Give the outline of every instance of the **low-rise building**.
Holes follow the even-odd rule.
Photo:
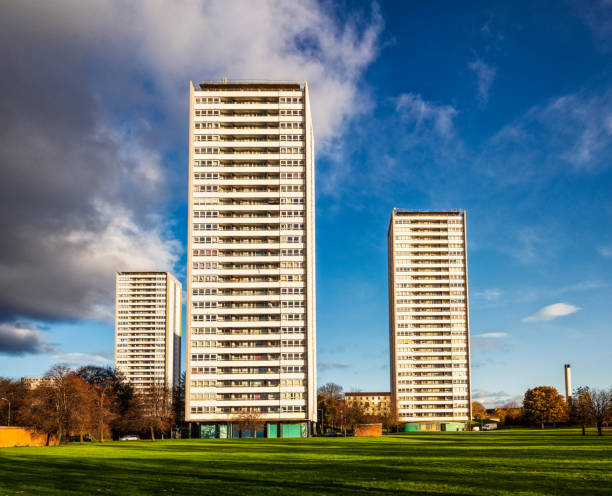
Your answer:
[[[391,394],[387,392],[351,392],[344,394],[346,405],[349,406],[356,404],[360,405],[367,415],[380,415],[390,410],[391,404]]]
[[[42,384],[51,384],[55,381],[55,377],[21,377],[21,383],[28,389],[35,389]]]

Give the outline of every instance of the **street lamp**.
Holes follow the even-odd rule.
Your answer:
[[[6,401],[8,404],[8,411],[7,426],[10,426],[10,421],[11,405],[11,401],[6,398],[0,398],[0,400]]]

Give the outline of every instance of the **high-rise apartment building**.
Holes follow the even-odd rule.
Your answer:
[[[469,320],[467,280],[466,217],[464,211],[417,211],[393,209],[388,232],[391,390],[401,422],[419,425],[421,429],[452,429],[471,420]]]
[[[116,277],[115,344],[115,366],[136,389],[141,389],[151,385],[165,385],[172,388],[177,386],[180,377],[182,285],[169,272],[117,272]]]
[[[253,434],[238,432],[235,420],[244,414],[255,415],[266,421],[265,436],[307,436],[309,424],[316,421],[314,153],[313,133],[307,84],[224,82],[190,84],[189,204],[186,419],[199,425],[196,435],[224,437]]]

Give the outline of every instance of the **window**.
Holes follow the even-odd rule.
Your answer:
[[[220,174],[216,173],[201,173],[197,172],[195,173],[194,174],[194,179],[197,180],[218,179]]]
[[[193,252],[193,256],[216,256],[218,255],[218,251],[213,249],[194,249]]]
[[[304,190],[304,185],[280,185],[280,191],[283,192],[303,192]]]
[[[200,148],[195,148],[194,152],[198,154],[219,154],[220,152],[220,148],[216,147],[198,147]]]
[[[196,122],[194,127],[196,128],[194,129],[205,129],[220,128],[220,123],[216,122]]]
[[[303,103],[303,101],[302,97],[280,97],[279,99],[279,103],[285,103],[292,104]]]
[[[302,110],[288,109],[286,110],[281,110],[279,111],[279,115],[284,116],[299,116],[303,115],[303,111]]]
[[[195,111],[195,115],[200,117],[203,116],[219,116],[220,114],[220,110],[211,109],[208,109],[204,110],[197,110]]]
[[[217,211],[209,211],[197,210],[193,212],[194,219],[195,218],[217,218],[219,214]]]
[[[216,185],[198,185],[194,186],[194,192],[218,192],[218,186]]]
[[[303,179],[304,177],[304,173],[302,172],[281,172],[280,175],[280,179]]]
[[[280,153],[283,154],[300,154],[304,152],[304,148],[300,147],[281,147],[280,149]]]
[[[304,236],[281,236],[280,242],[283,243],[302,243],[306,240]]]
[[[202,230],[207,231],[214,230],[218,230],[218,224],[193,224],[193,229],[196,230]]]
[[[220,103],[220,97],[196,97],[195,99],[195,103],[200,104],[205,104]]]
[[[219,166],[220,164],[219,160],[195,160],[194,162],[194,166],[202,167]]]
[[[207,236],[194,236],[193,238],[193,242],[195,243],[208,244],[213,243],[217,243],[219,238]],[[196,267],[195,263],[193,267],[194,268],[216,268],[216,264],[215,262],[215,267],[206,266],[200,267]]]

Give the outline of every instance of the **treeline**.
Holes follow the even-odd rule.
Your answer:
[[[109,367],[86,366],[75,370],[56,364],[44,377],[49,378],[30,390],[20,382],[0,378],[0,396],[10,401],[11,419],[5,405],[0,405],[7,424],[32,428],[47,434],[47,440],[54,438],[59,442],[71,436],[78,436],[81,443],[85,438],[101,442],[110,438],[117,438],[127,433],[147,435],[153,440],[158,436],[164,437],[170,434],[174,422],[183,418],[184,377],[179,388],[173,392],[164,386],[152,385],[143,390],[137,391],[116,371]]]
[[[397,429],[399,422],[396,408],[393,399],[387,407],[374,413],[369,413],[359,401],[346,401],[344,398],[343,389],[340,385],[333,383],[328,383],[318,388],[318,399],[317,404],[319,416],[318,427],[320,434],[324,434],[328,428],[334,431],[337,429],[344,433],[348,430],[353,430],[355,426],[359,424],[380,423],[389,431]]]
[[[547,425],[555,426],[560,424],[577,425],[582,427],[582,434],[586,436],[586,427],[595,426],[599,435],[603,434],[602,428],[612,423],[612,389],[592,389],[586,386],[575,389],[569,401],[554,388],[547,386],[539,386],[527,390],[524,396],[522,405],[512,404],[496,408],[489,416],[483,405],[477,402],[472,402],[472,410],[473,418],[477,420],[483,420],[487,418],[497,418],[506,426],[538,426],[542,429]]]

